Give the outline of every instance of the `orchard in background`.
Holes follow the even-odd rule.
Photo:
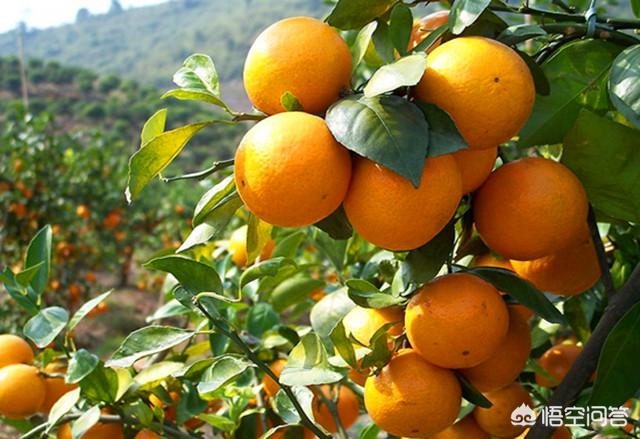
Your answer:
[[[224,102],[214,63],[206,54],[191,55],[173,77],[177,87],[163,97],[210,103],[226,115],[166,131],[167,109],[154,113],[142,129],[140,149],[130,158],[126,197],[133,207],[150,202],[150,181],[203,180],[192,189],[205,191],[193,211],[191,232],[178,246],[150,258],[145,268],[168,274],[163,290],[167,302],[147,319],[149,325],[130,334],[106,362],[74,342],[73,332],[81,320],[100,307],[110,292],[91,299],[72,312],[48,301],[52,253],[58,245],[51,226],[42,227],[30,242],[21,268],[5,268],[0,278],[11,298],[31,316],[20,333],[0,336],[0,415],[30,438],[57,434],[57,438],[348,437],[512,438],[517,437],[637,437],[640,346],[640,190],[640,40],[635,36],[640,20],[608,18],[598,13],[594,0],[584,9],[565,4],[512,6],[499,1],[455,0],[449,10],[419,19],[412,8],[426,2],[338,0],[325,21],[297,16],[274,23],[256,39],[245,60],[244,86],[256,112],[238,113]],[[235,158],[189,174],[165,178],[162,173],[196,134],[210,126],[253,123],[237,148]],[[619,415],[590,422],[545,425],[532,411],[572,407],[604,407]],[[78,207],[77,216],[90,217],[91,210]]]

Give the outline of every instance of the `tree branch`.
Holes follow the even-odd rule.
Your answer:
[[[617,323],[631,307],[640,301],[640,263],[634,270],[626,284],[612,297],[603,315],[581,353],[549,400],[548,406],[567,407],[575,401],[583,388],[588,382],[596,368],[600,353],[607,337]],[[536,424],[527,435],[525,439],[548,439],[552,434],[554,428],[542,425],[540,416]]]

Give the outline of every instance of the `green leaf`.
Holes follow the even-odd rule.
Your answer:
[[[459,132],[452,118],[446,112],[435,105],[426,103],[417,100],[415,103],[423,113],[427,121],[429,128],[429,135],[428,158],[451,153],[468,148],[467,143]]]
[[[637,373],[640,360],[640,318],[640,304],[637,303],[621,318],[608,335],[602,349],[598,363],[593,391],[588,406],[600,405],[609,406],[619,406],[634,395],[640,387],[640,374]]]
[[[134,380],[137,385],[144,389],[150,390],[159,385],[169,377],[174,376],[174,374],[184,369],[184,363],[173,361],[161,361],[148,366],[135,376]]]
[[[144,357],[167,350],[188,340],[194,336],[194,332],[172,327],[164,326],[148,326],[135,331],[128,335],[106,364],[110,367],[130,367],[138,360]]]
[[[228,418],[222,415],[213,414],[205,413],[197,415],[198,419],[199,419],[212,426],[216,429],[225,432],[232,432],[235,428],[235,423]]]
[[[92,372],[97,367],[101,360],[95,355],[84,349],[80,349],[73,354],[69,364],[65,380],[68,384],[74,384],[78,383]]]
[[[358,33],[353,43],[350,47],[352,58],[352,71],[355,71],[357,67],[364,57],[366,52],[370,45],[373,33],[374,33],[377,27],[377,22],[373,21],[362,28]]]
[[[302,386],[323,384],[336,382],[342,379],[342,374],[332,370],[329,364],[326,350],[319,337],[313,333],[308,333],[302,337],[299,343],[290,352],[288,361],[280,376],[280,382],[286,385],[293,386],[297,385]]]
[[[361,360],[361,368],[364,369],[373,368],[378,369],[384,367],[391,360],[392,354],[390,349],[388,331],[397,323],[390,322],[377,329],[368,342],[371,352],[367,353]],[[352,334],[352,338],[357,342],[360,343],[363,342],[354,338]]]
[[[125,193],[128,202],[130,203],[142,191],[144,187],[173,161],[192,137],[200,130],[214,123],[234,124],[232,121],[213,120],[189,125],[165,132],[155,137],[143,146],[135,153],[131,157],[129,163],[129,174],[127,187]]]
[[[385,308],[402,304],[406,302],[405,298],[399,296],[395,296],[381,291],[372,284],[365,280],[361,279],[351,279],[346,282],[350,299],[358,305],[369,308]]]
[[[294,258],[301,244],[305,238],[305,231],[299,230],[283,238],[279,239],[273,251],[272,258],[279,257],[290,258],[288,259]]]
[[[114,290],[110,290],[90,300],[84,304],[78,309],[69,322],[67,326],[67,331],[72,331],[83,318],[93,309],[107,298]]]
[[[238,357],[229,355],[225,355],[216,359],[216,361],[208,368],[204,372],[197,388],[200,395],[205,395],[213,393],[229,382],[237,377],[253,365],[245,359]]]
[[[612,63],[621,48],[617,45],[599,40],[580,40],[565,45],[543,64],[542,68],[552,86],[551,91],[548,96],[537,96],[531,116],[520,134],[519,147],[524,148],[537,145],[556,144],[561,142],[566,134],[575,122],[586,96],[599,88],[608,73]]]
[[[640,0],[631,0],[631,5],[634,15],[638,18],[640,18]]]
[[[327,18],[327,22],[333,26],[343,30],[359,29],[376,18],[381,16],[387,12],[396,2],[393,0],[339,0],[338,2]]]
[[[359,439],[377,439],[382,430],[378,426],[374,424],[370,424],[361,430],[359,434]]]
[[[33,289],[22,286],[18,283],[16,277],[8,267],[4,267],[4,271],[0,272],[0,280],[3,284],[8,294],[24,309],[31,315],[36,315],[39,311],[39,300]]]
[[[453,223],[449,223],[436,237],[423,246],[408,253],[406,258],[402,263],[400,267],[400,271],[405,285],[412,283],[418,285],[429,281],[435,277],[445,263],[454,246],[455,228]]]
[[[520,304],[524,305],[549,322],[564,324],[567,322],[564,317],[546,297],[543,293],[536,289],[532,284],[525,280],[520,278],[512,272],[506,269],[486,267],[477,267],[468,270],[469,273],[477,276],[492,284],[496,289],[509,295],[515,299]]]
[[[464,399],[477,406],[485,408],[490,408],[493,404],[479,391],[460,373],[456,373],[456,377],[457,377],[461,385],[462,391],[462,395]]]
[[[343,288],[327,295],[315,304],[310,313],[310,320],[312,328],[320,337],[325,338],[330,337],[334,330],[341,322],[344,317],[355,305],[349,297],[345,288]]]
[[[40,229],[37,233],[31,240],[27,249],[27,253],[25,263],[25,269],[41,264],[37,274],[34,275],[31,281],[31,285],[37,295],[42,295],[46,289],[50,271],[51,259],[52,232],[50,226],[47,225]]]
[[[501,32],[497,39],[505,45],[514,46],[522,42],[535,38],[548,35],[546,31],[540,26],[536,24],[523,24],[510,26],[508,28]]]
[[[316,247],[317,247],[324,253],[334,266],[337,271],[341,271],[344,266],[345,260],[345,254],[348,241],[346,240],[338,240],[333,239],[326,233],[320,230],[315,229],[312,236]]]
[[[616,57],[613,63],[608,84],[609,95],[613,104],[619,112],[623,114],[628,120],[638,128],[640,128],[640,43],[626,49]],[[640,2],[637,2],[636,7],[640,10]]]
[[[259,338],[267,331],[271,329],[280,322],[279,316],[270,304],[266,303],[257,303],[251,307],[247,315],[247,331],[252,335]]]
[[[325,286],[324,281],[307,277],[308,276],[298,275],[285,280],[276,287],[271,294],[270,301],[276,312],[282,312],[287,308],[302,302],[307,299],[312,292]]]
[[[51,409],[47,420],[48,422],[47,432],[51,430],[63,416],[70,412],[78,401],[80,397],[80,388],[76,388],[66,393],[55,402]]]
[[[204,292],[211,292],[221,294],[224,292],[220,278],[214,268],[206,263],[197,261],[180,255],[168,255],[153,259],[143,265],[148,268],[170,273],[179,281],[181,285],[193,294],[198,294]]]
[[[406,54],[413,26],[413,16],[410,8],[402,3],[398,3],[392,10],[390,16],[390,26],[389,24],[390,37],[397,51],[402,55]]]
[[[98,423],[101,414],[100,407],[96,405],[85,411],[82,414],[78,419],[73,422],[71,430],[73,439],[79,439],[83,437],[92,427]]]
[[[339,322],[331,333],[331,340],[335,348],[339,354],[351,368],[357,368],[357,363],[356,356],[353,344],[347,335],[343,323]]]
[[[167,109],[160,109],[151,116],[145,123],[142,129],[141,134],[141,146],[145,145],[153,139],[163,133],[165,129],[167,114]]]
[[[532,76],[534,83],[535,88],[538,95],[547,96],[551,93],[551,86],[547,77],[544,71],[540,65],[530,56],[526,53],[522,51],[516,49],[516,53],[520,56],[527,65]]]
[[[300,423],[300,415],[289,398],[283,390],[278,390],[274,399],[274,411],[288,424],[296,424]],[[309,388],[302,386],[293,386],[292,390],[296,398],[303,410],[311,420],[313,416],[312,404],[315,396]]]
[[[429,128],[422,113],[417,106],[398,96],[384,95],[371,98],[355,95],[336,102],[327,112],[326,121],[334,137],[344,146],[358,154],[379,163],[409,180],[415,187],[419,185],[423,170],[428,144]]]
[[[281,96],[280,101],[283,107],[287,111],[301,111],[303,110],[302,106],[297,98],[293,93],[287,91]]]
[[[105,368],[103,363],[99,363],[90,374],[83,378],[80,382],[80,387],[82,395],[94,402],[103,402],[112,403],[117,400],[119,385],[119,376],[112,368]]]
[[[249,218],[246,242],[247,252],[247,259],[248,263],[252,263],[260,254],[268,242],[271,238],[272,225],[263,221],[252,213]]]
[[[290,259],[282,257],[275,257],[265,261],[255,264],[243,272],[241,276],[240,275],[239,286],[241,291],[246,285],[255,280],[265,277],[275,277],[283,268],[290,267],[297,267],[296,263]]]
[[[565,138],[562,158],[562,162],[574,172],[585,187],[590,201],[597,210],[613,218],[640,223],[640,155],[637,148],[640,143],[640,131],[622,125],[585,110],[580,113],[574,126]]]
[[[42,262],[38,263],[27,268],[21,271],[15,275],[15,279],[22,287],[27,288],[31,283],[35,276],[39,273],[41,268],[46,264],[43,260]]]
[[[376,71],[363,89],[365,98],[371,98],[394,90],[398,88],[416,85],[423,76],[427,63],[425,53],[421,52],[398,59],[393,63],[383,66]]]
[[[424,39],[417,45],[412,49],[412,52],[425,52],[429,50],[449,29],[448,24],[444,24],[429,33],[425,39]]]
[[[449,27],[454,35],[459,35],[468,27],[474,23],[487,8],[492,0],[455,0],[450,11],[449,18]]]
[[[353,234],[353,229],[345,213],[343,206],[341,205],[337,210],[327,217],[314,225],[328,234],[332,238],[336,240],[345,240],[350,238]]]
[[[563,305],[563,312],[569,324],[580,341],[586,343],[591,335],[591,331],[582,302],[582,295],[574,296],[565,301]]]
[[[234,177],[231,175],[226,177],[221,181],[206,192],[199,200],[194,211],[192,223],[195,227],[206,220],[225,204],[234,196],[239,198],[236,191]]]
[[[58,307],[50,307],[41,310],[38,314],[31,318],[26,324],[24,328],[24,334],[35,343],[38,347],[43,348],[50,344],[64,328],[68,321],[69,317],[68,313],[64,308]]]
[[[383,19],[377,21],[377,26],[375,31],[372,36],[373,46],[376,51],[368,51],[365,54],[365,59],[367,63],[379,67],[385,64],[391,63],[395,61],[395,51],[389,35],[389,27]]]

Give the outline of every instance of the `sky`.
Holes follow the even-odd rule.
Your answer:
[[[25,21],[29,28],[42,28],[61,25],[74,22],[77,11],[81,8],[86,8],[92,13],[102,13],[107,12],[112,0],[0,0],[0,33],[14,29],[20,21]],[[166,2],[168,0],[120,0],[120,4],[125,8]]]

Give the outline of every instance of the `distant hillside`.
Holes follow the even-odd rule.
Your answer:
[[[321,16],[329,9],[323,0],[175,0],[165,4],[111,12],[107,14],[88,16],[84,13],[79,14],[76,23],[49,29],[27,31],[25,39],[25,50],[27,57],[58,60],[64,64],[90,68],[102,76],[111,73],[138,80],[142,84],[165,88],[169,86],[172,75],[186,57],[195,52],[207,53],[213,57],[223,83],[223,93],[228,101],[239,108],[247,109],[248,105],[241,84],[242,63],[251,43],[260,31],[278,19],[289,16],[302,15]],[[17,53],[16,31],[0,35],[0,55],[13,55]]]

